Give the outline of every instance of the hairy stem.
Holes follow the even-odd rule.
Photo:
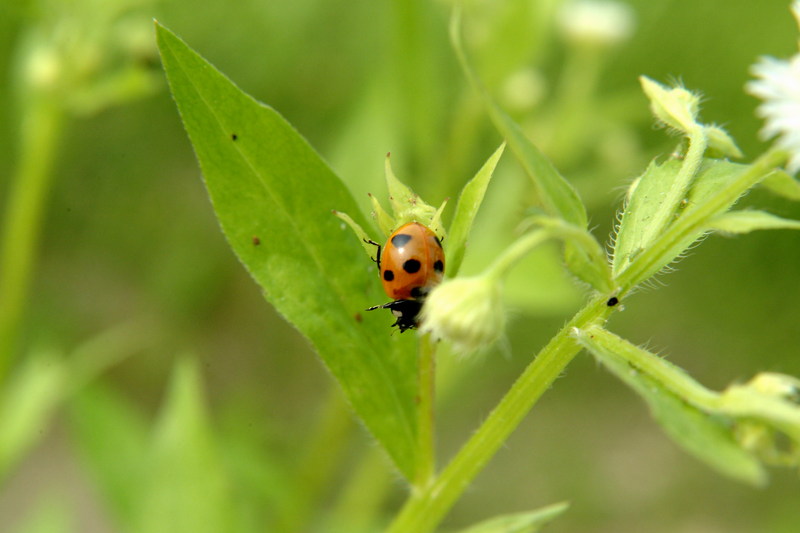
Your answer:
[[[540,352],[529,365],[482,425],[435,480],[422,490],[413,493],[395,520],[388,529],[388,533],[425,533],[433,531],[474,478],[485,466],[542,395],[549,388],[581,348],[571,334],[573,327],[584,328],[590,325],[604,322],[612,309],[605,304],[606,296],[595,296]]]
[[[498,280],[502,278],[512,266],[522,259],[534,249],[549,238],[550,234],[545,229],[539,229],[530,232],[520,237],[513,243],[497,258],[491,263],[487,269],[487,274]]]
[[[435,358],[436,346],[431,340],[429,334],[420,335],[419,344],[418,367],[417,437],[417,468],[415,473],[414,486],[416,490],[423,490],[431,481],[435,473],[435,434],[434,430],[435,422]]]
[[[664,254],[668,254],[681,242],[708,229],[709,221],[751,188],[756,185],[775,169],[787,161],[787,153],[781,150],[773,149],[762,155],[736,178],[707,201],[695,209],[688,211],[676,221],[626,268],[617,279],[617,283],[623,293],[642,282],[645,273],[664,261]]]

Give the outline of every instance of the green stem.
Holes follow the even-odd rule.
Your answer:
[[[431,340],[429,334],[420,335],[419,344],[418,369],[417,427],[417,470],[415,474],[414,484],[415,490],[421,490],[429,485],[435,474],[435,369],[435,358],[436,346]]]
[[[525,234],[519,238],[513,243],[497,258],[490,264],[486,271],[486,275],[494,278],[495,281],[500,280],[510,268],[527,255],[533,249],[552,236],[546,229],[540,229]]]
[[[482,425],[467,442],[435,481],[422,490],[413,493],[395,520],[388,529],[386,533],[425,533],[433,530],[472,481],[499,449],[541,396],[561,374],[581,348],[571,334],[573,327],[585,328],[592,324],[603,322],[613,309],[606,305],[606,296],[596,296],[546,345],[526,369]]]
[[[715,406],[719,398],[719,394],[709,390],[690,377],[686,372],[665,360],[649,352],[610,332],[599,325],[594,325],[584,330],[580,330],[576,334],[579,341],[597,355],[612,361],[628,370],[635,369],[655,380],[663,387],[688,403],[700,408],[709,409]]]
[[[45,97],[33,98],[23,114],[20,135],[20,154],[17,172],[9,188],[3,223],[0,253],[0,342],[0,383],[11,365],[33,271],[33,265],[43,218],[42,214],[50,183],[51,172],[62,130],[63,112],[57,103]]]
[[[708,229],[708,223],[711,217],[719,213],[734,202],[751,188],[757,184],[776,168],[785,163],[788,156],[784,150],[772,149],[765,153],[744,170],[741,175],[696,209],[688,210],[629,265],[617,278],[617,283],[623,293],[638,285],[655,266],[663,263],[665,254],[670,254],[678,244]]]

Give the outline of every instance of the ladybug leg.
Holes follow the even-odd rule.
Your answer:
[[[364,239],[364,242],[376,246],[377,250],[376,258],[372,260],[376,263],[376,264],[379,271],[380,271],[381,257],[382,246],[378,243],[374,241],[368,239]]]

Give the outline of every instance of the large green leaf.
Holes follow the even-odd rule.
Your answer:
[[[157,25],[158,43],[170,86],[203,172],[205,182],[223,231],[239,259],[263,289],[269,302],[308,339],[341,385],[355,411],[390,454],[400,471],[409,477],[413,471],[416,427],[413,414],[415,390],[415,359],[407,355],[412,336],[390,338],[388,314],[361,314],[366,307],[382,301],[373,265],[365,260],[359,243],[331,212],[334,208],[348,213],[363,227],[367,224],[348,190],[307,142],[273,109],[247,95],[168,30]]]

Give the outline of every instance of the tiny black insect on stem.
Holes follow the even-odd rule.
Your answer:
[[[607,300],[607,305],[608,307],[612,307],[616,306],[619,302],[619,299],[615,296],[613,296]]]

